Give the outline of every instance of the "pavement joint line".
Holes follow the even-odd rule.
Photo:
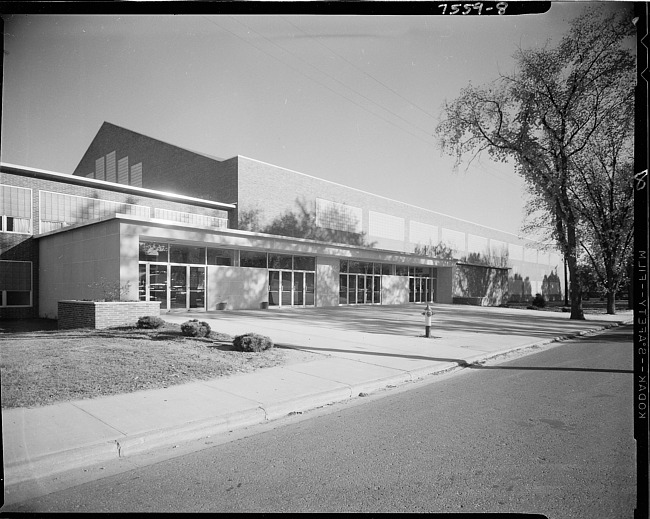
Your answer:
[[[110,428],[125,436],[126,436],[126,432],[120,430],[114,426],[109,424],[97,416],[85,409],[77,405],[76,402],[72,401],[73,402],[69,402],[72,406],[90,416]]]

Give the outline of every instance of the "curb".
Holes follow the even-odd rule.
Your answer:
[[[486,361],[506,354],[543,346],[549,344],[586,336],[613,328],[633,324],[633,319],[621,321],[604,325],[587,330],[559,336],[552,338],[503,350],[497,352],[493,352],[487,355],[479,357],[470,363],[466,363],[465,366],[459,364],[457,365],[461,368]]]
[[[406,371],[402,374],[350,386],[329,390],[292,400],[287,400],[216,418],[209,418],[169,428],[152,431],[83,447],[64,450],[34,459],[16,462],[5,467],[5,488],[32,480],[35,473],[40,478],[102,462],[123,458],[170,446],[180,442],[194,441],[213,435],[281,419],[295,413],[301,413],[348,400],[389,388],[393,388],[431,376],[460,370],[506,354],[589,335],[612,328],[632,324],[633,318],[578,332],[494,352],[478,357],[470,362],[451,362],[445,365]]]

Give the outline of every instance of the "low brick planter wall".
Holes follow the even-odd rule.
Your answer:
[[[135,326],[139,318],[145,316],[160,316],[160,302],[146,302],[142,301],[126,302],[65,301],[64,301],[58,301],[58,329],[93,328],[98,329],[121,326]]]

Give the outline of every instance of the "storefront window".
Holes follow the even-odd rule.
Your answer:
[[[275,269],[281,269],[292,270],[292,255],[269,254],[268,259],[268,268]]]
[[[28,261],[8,261],[0,261],[0,306],[32,306],[32,262]]]
[[[424,277],[430,277],[430,268],[428,267],[409,267],[409,275],[413,276]]]
[[[139,261],[164,262],[168,262],[168,252],[169,248],[167,243],[153,242],[140,242],[139,247]]]
[[[196,247],[176,245],[172,245],[170,248],[170,262],[174,263],[205,264],[205,248],[201,247]]]
[[[234,263],[234,250],[230,249],[221,249],[207,248],[207,261],[208,265],[217,265],[232,266]]]
[[[294,271],[295,270],[315,271],[315,258],[307,256],[293,256],[294,267]]]
[[[397,265],[396,268],[396,275],[401,276],[408,276],[408,266],[404,265]]]
[[[267,268],[267,254],[262,252],[242,251],[240,253],[240,267],[261,268]]]

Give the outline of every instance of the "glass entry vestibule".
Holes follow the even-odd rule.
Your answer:
[[[436,277],[437,269],[428,267],[418,267],[408,266],[408,272],[403,272],[404,275],[408,274],[409,278],[409,302],[434,302],[435,298],[436,282]]]
[[[339,285],[339,304],[381,304],[382,274],[390,274],[391,265],[387,264],[374,263],[349,260],[341,260],[340,264]]]
[[[314,297],[315,277],[314,272],[306,272],[282,270],[269,270],[269,306],[313,306],[315,301]]]
[[[205,267],[198,267],[186,265],[172,265],[140,264],[140,280],[139,284],[140,300],[147,301],[161,301],[161,310],[184,309],[205,309]]]
[[[315,257],[297,256],[268,253],[269,284],[268,289],[269,305],[278,307],[289,306],[297,307],[314,306],[315,302]]]
[[[143,301],[161,301],[161,311],[180,309],[206,309],[206,248],[157,242],[140,242],[139,262],[139,299]],[[207,248],[207,264],[215,263],[216,252]]]

